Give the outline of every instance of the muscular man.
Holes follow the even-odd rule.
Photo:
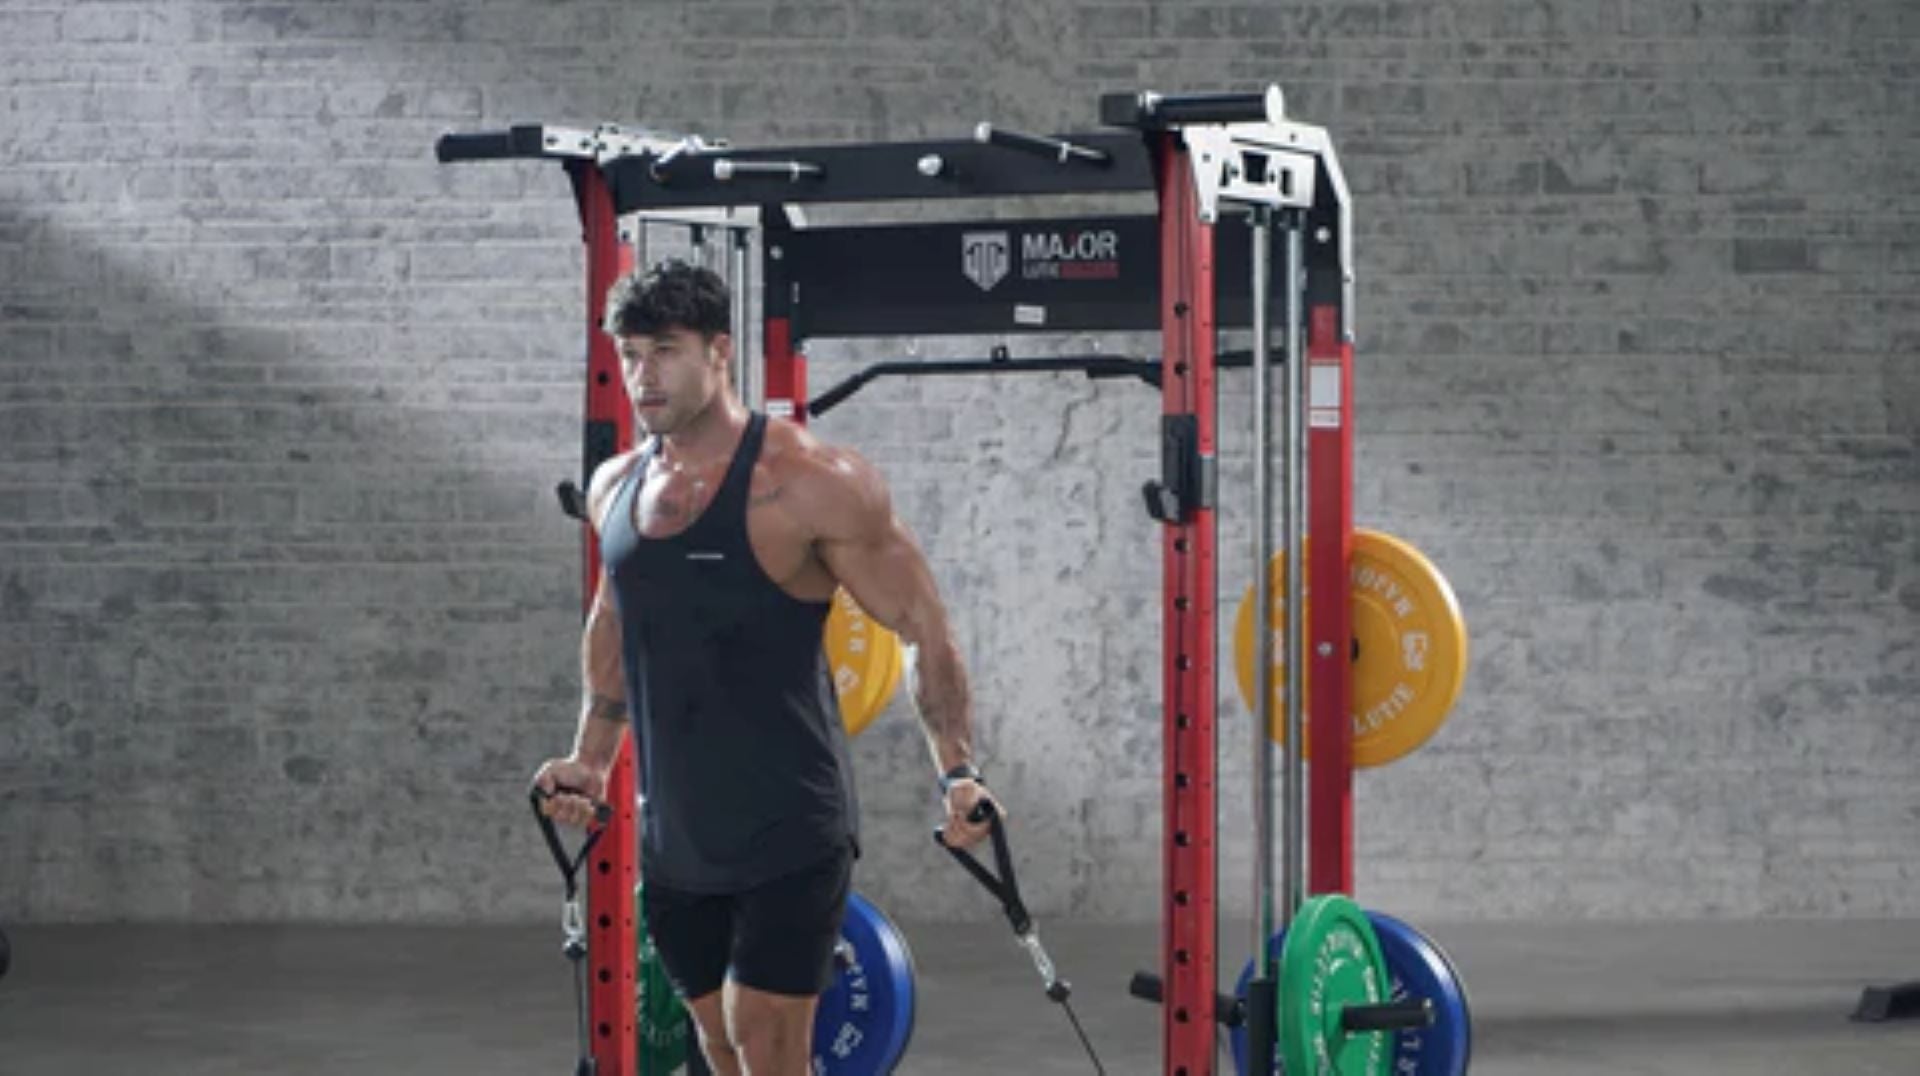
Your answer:
[[[882,476],[854,452],[825,444],[802,429],[746,410],[730,381],[729,297],[724,283],[710,271],[674,263],[614,286],[604,327],[617,341],[626,387],[643,434],[640,447],[606,462],[589,481],[588,503],[606,569],[587,618],[582,648],[586,698],[572,755],[543,764],[536,777],[556,820],[586,825],[632,717],[642,797],[642,870],[647,921],[665,968],[696,1016],[702,1049],[721,1076],[805,1076],[810,1070],[810,1035],[816,998],[828,986],[858,838],[854,780],[821,636],[833,593],[841,586],[916,653],[913,693],[945,795],[949,841],[972,845],[987,829],[967,817],[986,793],[973,766],[966,671],[924,555],[894,512]]]

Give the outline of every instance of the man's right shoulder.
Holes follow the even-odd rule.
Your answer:
[[[605,459],[596,467],[589,480],[587,495],[587,505],[589,517],[597,529],[607,499],[611,497],[620,482],[642,458],[644,452],[639,448],[633,448]]]

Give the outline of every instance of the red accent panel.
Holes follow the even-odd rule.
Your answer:
[[[1210,504],[1177,525],[1164,525],[1164,731],[1166,750],[1164,785],[1163,953],[1162,957],[1164,1072],[1170,1076],[1211,1076],[1217,1058],[1213,1000],[1217,973],[1215,700],[1216,632],[1216,517]],[[1200,221],[1191,170],[1177,134],[1163,136],[1158,154],[1162,263],[1163,415],[1192,415],[1197,421],[1200,456],[1211,464],[1215,453],[1214,231]]]
[[[1338,408],[1312,408],[1308,440],[1308,584],[1311,594],[1334,596],[1334,600],[1314,599],[1308,631],[1308,660],[1312,662],[1307,735],[1314,748],[1308,776],[1308,886],[1312,893],[1353,893],[1352,696],[1350,569],[1352,542],[1353,419],[1352,394],[1353,349],[1340,335],[1340,309],[1326,304],[1309,310],[1307,347],[1310,379],[1338,378]]]
[[[764,324],[765,358],[764,379],[766,404],[769,413],[779,417],[787,417],[803,426],[807,420],[806,371],[805,357],[792,348],[790,320],[784,318],[767,318]],[[791,405],[791,414],[781,415],[781,404]]]

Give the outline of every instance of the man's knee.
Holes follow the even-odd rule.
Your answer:
[[[796,1076],[806,1071],[813,1003],[813,999],[780,997],[730,985],[727,1011],[727,1036],[749,1072],[758,1076]]]
[[[715,991],[698,999],[690,1000],[687,1004],[693,1015],[700,1041],[698,1046],[717,1076],[736,1076],[741,1071],[740,1061],[730,1035],[721,992]]]

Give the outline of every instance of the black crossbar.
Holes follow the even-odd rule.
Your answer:
[[[1100,133],[1066,136],[1062,140],[1108,158],[1104,167],[1089,167],[1077,161],[1062,162],[1004,146],[962,140],[718,150],[680,155],[663,165],[649,156],[618,159],[605,165],[617,212],[755,204],[847,203],[1095,193],[1153,192],[1154,184],[1146,141],[1137,134]],[[727,160],[732,179],[715,177],[715,162]],[[791,165],[807,166],[807,178],[794,183]],[[763,174],[755,163],[780,166]]]

